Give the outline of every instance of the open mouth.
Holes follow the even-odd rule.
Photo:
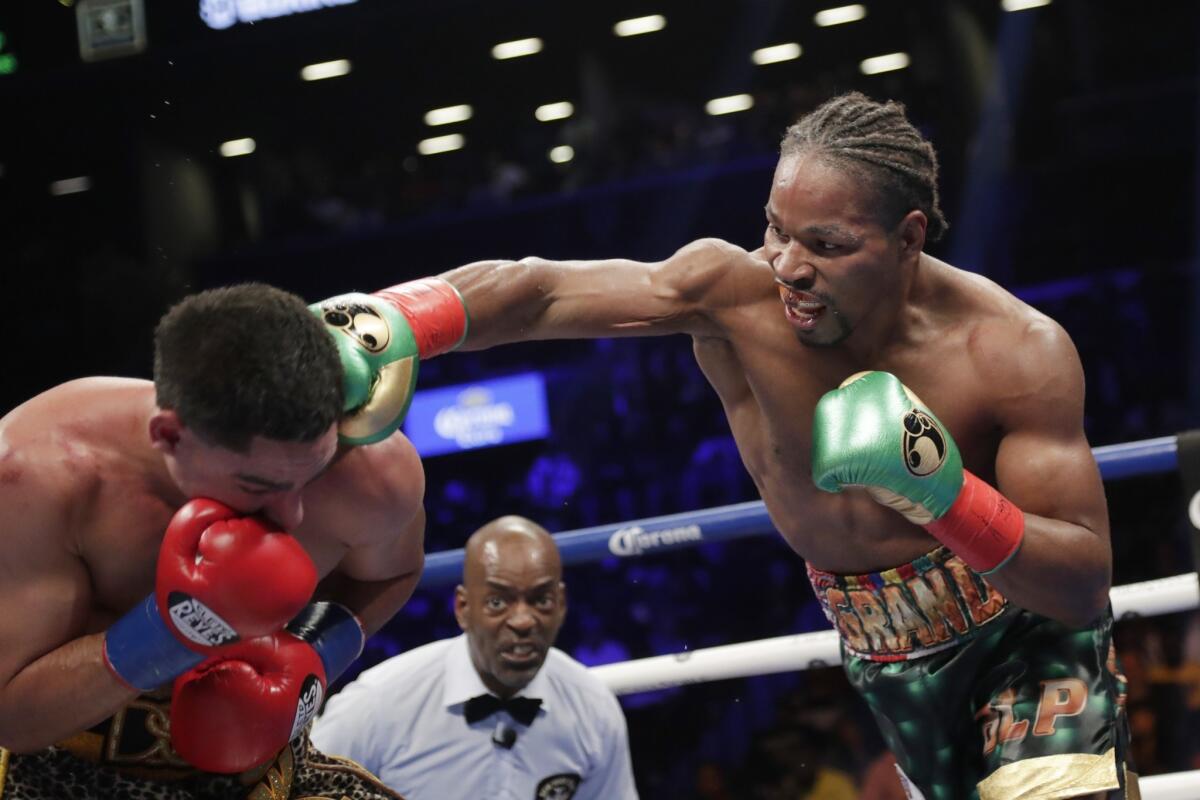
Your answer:
[[[798,329],[805,330],[815,327],[825,312],[826,306],[816,296],[804,291],[797,291],[780,284],[779,293],[784,306],[786,318]]]
[[[507,665],[518,668],[527,667],[535,663],[541,658],[542,650],[532,643],[520,643],[512,645],[501,648],[499,655],[502,661]]]

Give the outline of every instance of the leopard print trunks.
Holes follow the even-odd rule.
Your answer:
[[[0,800],[404,800],[355,762],[321,753],[310,743],[307,733],[297,738],[268,765],[242,775],[218,775],[190,769],[169,747],[169,726],[165,703],[144,697],[95,728],[35,754],[19,755],[0,749]]]

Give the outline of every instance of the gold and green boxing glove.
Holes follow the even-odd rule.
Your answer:
[[[848,487],[863,487],[877,501],[898,511],[914,524],[920,525],[982,575],[998,570],[1016,554],[1024,535],[1024,513],[993,487],[963,468],[961,456],[954,441],[935,415],[890,372],[865,372],[854,375],[819,400],[814,415],[812,455],[813,479],[819,489],[837,493]]]
[[[377,442],[393,434],[403,422],[414,393],[420,360],[453,350],[465,339],[469,322],[465,303],[455,287],[440,278],[427,278],[400,284],[372,294],[352,293],[334,297],[309,306],[325,323],[333,337],[343,363],[344,413],[338,428],[340,442],[359,446]]]

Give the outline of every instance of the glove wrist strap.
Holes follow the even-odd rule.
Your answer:
[[[419,358],[423,360],[455,349],[465,340],[469,325],[469,317],[465,301],[454,286],[441,278],[425,278],[393,286],[376,292],[374,296],[381,298],[401,311],[409,323],[418,347]]]
[[[366,639],[365,632],[356,615],[349,609],[341,604],[323,601],[311,603],[286,626],[286,630],[311,645],[321,659],[326,675],[326,685],[333,683],[363,651]]]
[[[1021,545],[1024,533],[1024,513],[996,489],[968,471],[963,469],[963,485],[954,503],[946,513],[924,526],[927,531],[957,554],[977,573],[985,575],[997,571],[1015,556]]]
[[[183,644],[169,628],[160,611],[154,594],[150,594],[109,628],[104,637],[104,662],[118,680],[133,689],[143,692],[152,690],[167,683],[202,661],[204,656]]]

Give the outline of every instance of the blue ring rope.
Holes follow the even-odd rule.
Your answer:
[[[753,501],[708,509],[598,526],[554,534],[564,565],[594,562],[610,556],[631,557],[692,547],[702,543],[732,540],[776,532],[762,501]],[[1158,438],[1092,448],[1103,479],[1109,480],[1174,471],[1177,467],[1177,436]],[[460,580],[464,555],[462,548],[427,555],[420,585],[426,587],[453,584]]]

